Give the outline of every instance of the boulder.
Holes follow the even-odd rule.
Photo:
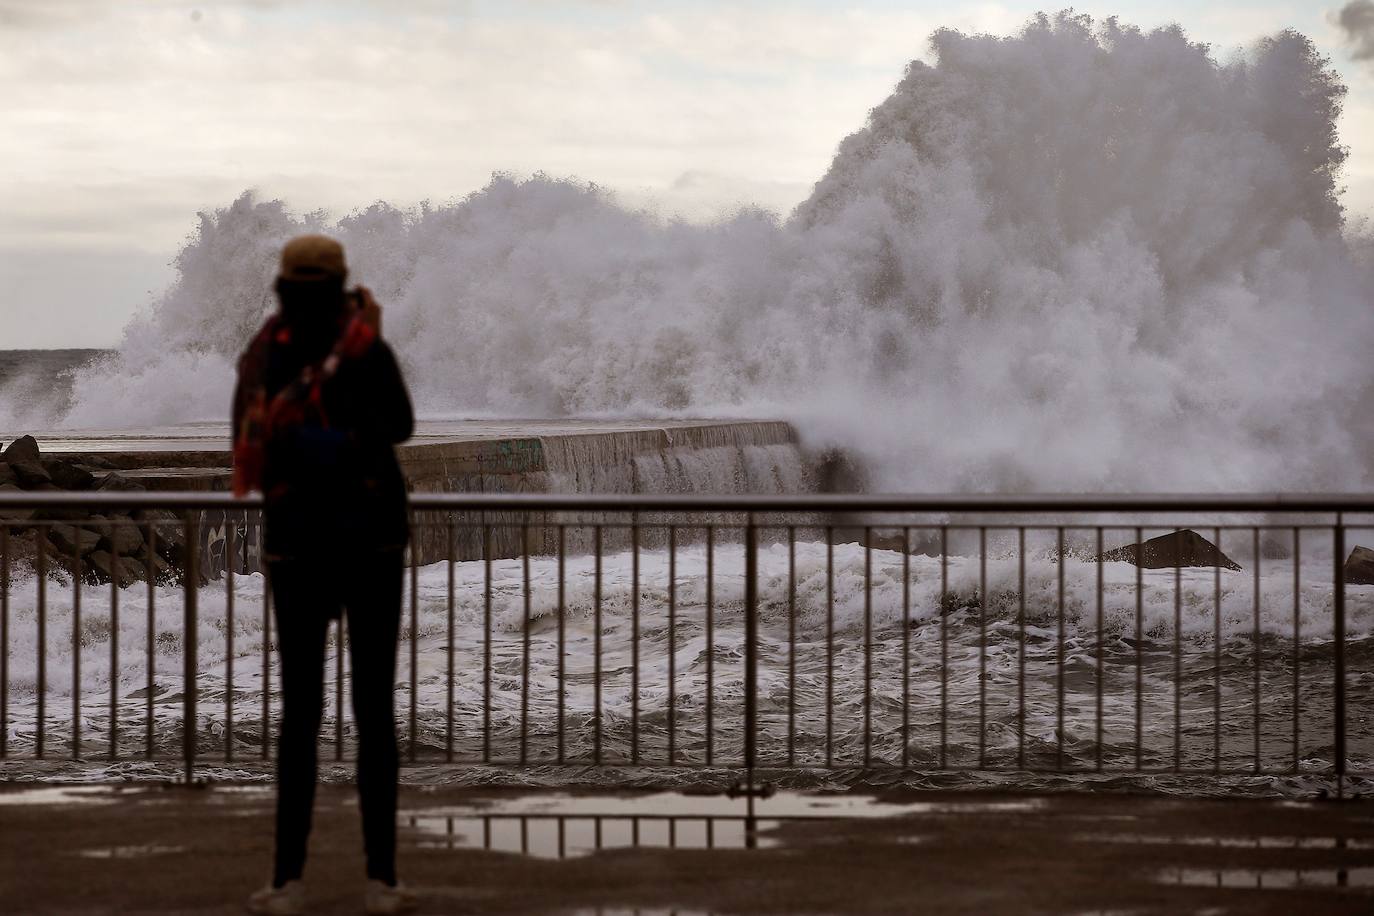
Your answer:
[[[113,524],[104,532],[97,549],[107,551],[116,556],[128,556],[137,554],[142,548],[144,544],[144,538],[141,530],[138,526],[130,524]]]
[[[104,550],[96,550],[87,557],[88,580],[104,583],[112,582],[117,575],[120,587],[145,580],[146,566],[131,558],[115,556]]]
[[[116,472],[110,472],[102,477],[94,488],[100,491],[117,491],[121,492],[132,491],[146,491],[146,486],[135,481],[131,480]]]
[[[18,460],[8,459],[8,465],[20,486],[26,489],[35,489],[44,484],[52,484],[52,479],[47,470],[36,460]]]
[[[22,436],[11,443],[3,452],[3,457],[7,463],[13,464],[19,462],[38,463],[40,456],[40,451],[36,440],[31,436]]]
[[[0,525],[9,526],[12,532],[33,518],[36,513],[35,509],[0,506]],[[20,488],[11,483],[0,483],[0,494],[11,492],[17,493],[22,492]]]
[[[49,458],[42,462],[42,466],[54,484],[64,490],[87,490],[93,485],[95,478],[91,472],[68,460],[62,459]]]
[[[1184,567],[1220,567],[1233,570],[1241,570],[1241,566],[1228,557],[1213,544],[1191,529],[1184,529],[1146,540],[1141,544],[1131,544],[1108,551],[1101,555],[1100,560],[1127,562],[1149,569]]]
[[[57,550],[64,556],[85,556],[97,548],[101,540],[101,536],[95,532],[69,525],[54,525],[48,533],[48,537]]]
[[[1374,584],[1374,550],[1361,546],[1355,546],[1344,564],[1344,579],[1347,584]]]

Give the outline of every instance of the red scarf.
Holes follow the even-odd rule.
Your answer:
[[[247,349],[239,365],[240,382],[245,391],[238,437],[233,446],[233,493],[240,497],[262,488],[266,443],[286,430],[308,426],[329,429],[330,421],[323,404],[323,386],[346,361],[357,359],[367,352],[378,336],[375,328],[357,316],[349,319],[333,349],[320,363],[306,366],[295,380],[285,386],[269,401],[266,392],[266,372],[271,346],[290,344],[291,330],[278,315],[273,315],[265,323]]]

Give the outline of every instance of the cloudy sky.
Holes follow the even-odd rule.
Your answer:
[[[807,194],[843,136],[860,126],[867,110],[887,95],[909,60],[926,55],[926,36],[939,25],[1008,35],[1044,3],[939,3],[928,0],[795,0],[730,3],[713,0],[201,0],[0,0],[0,284],[5,322],[0,347],[112,346],[129,315],[171,280],[169,262],[201,210],[224,205],[249,187],[302,211],[324,209],[340,215],[381,198],[397,204],[451,200],[480,188],[494,171],[574,176],[615,188],[628,203],[704,220],[745,200],[785,212]],[[1315,39],[1351,87],[1341,131],[1353,154],[1345,174],[1348,207],[1355,213],[1374,213],[1374,2],[1359,0],[1340,15],[1341,0],[1256,0],[1234,3],[1117,1],[1075,5],[1079,11],[1150,27],[1176,22],[1223,57],[1262,35],[1293,26]]]

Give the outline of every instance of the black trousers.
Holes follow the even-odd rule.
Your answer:
[[[395,851],[398,756],[393,698],[402,584],[402,554],[397,549],[316,559],[291,559],[272,562],[268,568],[276,615],[282,684],[283,710],[278,739],[275,886],[303,876],[317,779],[317,749],[324,699],[324,673],[327,630],[332,618],[346,612],[353,712],[358,738],[357,777],[368,878],[395,884]]]

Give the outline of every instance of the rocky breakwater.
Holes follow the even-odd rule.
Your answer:
[[[7,506],[0,500],[0,539],[11,576],[39,572],[63,578],[78,576],[87,584],[118,582],[122,587],[147,580],[174,581],[185,566],[186,538],[180,517],[164,510],[90,510],[76,507],[26,508]],[[72,458],[43,454],[33,436],[22,436],[0,451],[0,494],[18,492],[97,492],[146,490],[145,485],[124,476],[102,457],[90,455]]]

